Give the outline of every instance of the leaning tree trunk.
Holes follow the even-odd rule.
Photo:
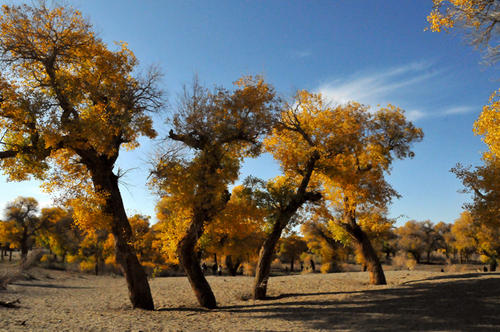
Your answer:
[[[314,202],[322,198],[321,193],[312,191],[308,193],[307,189],[316,161],[321,157],[316,150],[309,158],[306,163],[302,180],[295,194],[284,210],[279,210],[279,215],[276,219],[271,232],[264,242],[260,250],[254,285],[254,299],[265,299],[267,290],[267,286],[270,273],[272,259],[276,245],[280,238],[283,230],[297,210],[307,201]]]
[[[273,226],[271,234],[267,237],[260,249],[259,256],[254,284],[254,293],[253,295],[254,299],[266,299],[267,286],[270,273],[271,265],[274,252],[276,245],[280,239],[283,228],[277,220]]]
[[[348,227],[344,227],[350,235],[354,238],[356,247],[361,253],[365,261],[366,267],[369,273],[370,277],[370,284],[375,285],[385,285],[386,283],[385,275],[383,270],[379,259],[368,237],[358,224],[352,223]]]
[[[212,309],[217,307],[216,300],[211,288],[206,279],[200,266],[200,262],[196,254],[195,247],[199,238],[202,235],[204,218],[195,214],[186,232],[186,233],[179,243],[177,252],[179,257],[180,262],[184,269],[187,275],[192,288],[199,303],[202,307]]]
[[[101,169],[93,169],[92,176],[95,187],[101,190],[107,194],[105,207],[105,212],[112,217],[112,225],[111,230],[115,240],[115,252],[116,260],[120,267],[125,277],[127,284],[130,298],[133,308],[137,308],[149,310],[154,310],[154,304],[146,274],[136,255],[135,250],[131,244],[133,241],[133,233],[125,211],[120,191],[118,185],[118,177],[111,171],[112,167],[103,170]]]

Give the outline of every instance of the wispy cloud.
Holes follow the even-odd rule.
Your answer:
[[[478,110],[478,108],[473,106],[459,106],[457,107],[453,107],[446,110],[442,112],[442,114],[447,115],[463,114],[473,112]]]
[[[308,50],[294,50],[296,51],[292,51],[291,54],[292,58],[300,59],[303,58],[308,57],[312,55],[312,52]]]
[[[421,102],[420,93],[432,95],[439,89],[437,82],[446,70],[440,69],[435,69],[433,63],[422,61],[396,67],[386,68],[369,72],[359,72],[347,77],[336,78],[319,85],[315,90],[320,93],[327,99],[336,104],[344,104],[350,101],[355,101],[372,106],[393,103],[407,110],[406,115],[411,120],[417,120],[429,117],[463,114],[477,110],[471,106],[454,106],[442,111],[429,111]]]
[[[417,110],[409,110],[411,111],[406,111],[406,116],[410,121],[414,121],[418,120],[427,116],[427,113]]]
[[[346,78],[338,79],[320,85],[317,90],[322,93],[325,97],[334,102],[342,104],[354,100],[368,104],[374,104],[382,102],[395,92],[404,88],[429,80],[439,74],[439,71],[430,71],[431,64],[422,62],[417,63],[413,63],[403,66],[385,69],[376,72],[366,73],[359,73]]]

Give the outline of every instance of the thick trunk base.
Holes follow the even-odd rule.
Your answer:
[[[146,274],[135,253],[129,248],[120,248],[117,244],[116,253],[117,260],[126,279],[129,293],[129,297],[133,308],[148,310],[154,310],[154,304]],[[127,243],[125,247],[129,247]]]
[[[178,252],[180,261],[188,277],[191,286],[200,305],[201,306],[209,309],[213,309],[217,307],[216,299],[207,280],[206,279],[200,266],[200,262],[195,254],[194,249],[196,242],[190,241],[188,234],[179,244]]]
[[[272,232],[264,242],[260,250],[258,262],[256,270],[256,274],[254,283],[254,287],[253,298],[256,300],[261,300],[266,298],[267,286],[270,274],[272,260],[277,242],[281,236],[281,234],[283,227],[280,227],[277,222],[273,227]]]
[[[379,259],[372,245],[370,240],[364,231],[357,225],[349,227],[347,230],[356,241],[356,245],[358,249],[362,255],[365,261],[366,266],[369,273],[370,280],[370,284],[375,285],[383,285],[387,284],[385,276]]]

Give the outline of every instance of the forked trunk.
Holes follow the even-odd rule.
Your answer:
[[[217,307],[216,300],[211,288],[206,279],[200,266],[200,261],[196,254],[195,247],[199,237],[202,232],[204,218],[198,218],[194,217],[185,235],[179,243],[177,252],[179,257],[180,262],[184,269],[188,277],[188,279],[201,307],[212,309]]]
[[[370,279],[370,284],[375,285],[385,285],[386,283],[385,275],[382,268],[380,261],[368,237],[365,232],[361,229],[359,225],[356,224],[352,225],[351,223],[350,227],[345,228],[354,239],[356,243],[356,246],[361,253],[365,261],[366,267],[369,273]]]
[[[154,310],[154,304],[146,274],[138,259],[134,249],[131,244],[133,240],[133,233],[125,211],[120,191],[118,185],[118,178],[111,170],[105,171],[94,169],[93,176],[94,185],[107,193],[105,210],[113,219],[111,230],[115,240],[115,250],[116,260],[120,267],[125,277],[127,284],[129,293],[129,297],[133,307],[148,310]]]
[[[273,226],[272,232],[266,239],[260,249],[258,263],[256,268],[256,272],[254,284],[254,293],[253,295],[254,299],[266,299],[267,286],[269,278],[272,260],[274,253],[275,248],[281,236],[283,228],[278,221]]]

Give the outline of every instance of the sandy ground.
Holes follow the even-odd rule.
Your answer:
[[[283,276],[271,278],[268,292],[270,299],[263,301],[250,300],[252,277],[208,276],[220,307],[215,310],[206,310],[199,308],[186,277],[155,278],[151,282],[156,311],[131,310],[123,277],[96,276],[56,271],[36,270],[37,280],[18,281],[8,287],[8,291],[0,291],[0,300],[5,301],[20,299],[21,309],[0,308],[0,331],[304,331],[319,330],[364,331],[477,331],[500,331],[500,273],[409,271],[387,271],[388,286],[371,286],[367,284],[369,274],[361,272]]]

